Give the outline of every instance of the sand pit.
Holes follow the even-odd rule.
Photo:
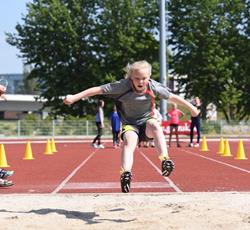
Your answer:
[[[143,229],[210,229],[214,230],[217,229],[237,230],[250,229],[250,193],[184,193],[178,194],[174,193],[154,194],[134,194],[76,194],[38,195],[32,194],[18,195],[1,195],[0,217],[1,229],[4,230],[51,229],[55,230],[67,229],[71,230],[86,229]]]

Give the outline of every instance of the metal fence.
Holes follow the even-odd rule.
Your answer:
[[[25,137],[48,136],[87,136],[96,135],[96,128],[95,121],[88,120],[84,121],[59,120],[55,120],[49,121],[50,120],[29,121],[25,120],[11,121],[1,120],[0,125],[1,129],[0,136],[5,137]],[[203,135],[236,135],[240,136],[245,135],[250,135],[250,123],[242,123],[228,124],[222,121],[215,122],[211,122],[203,121],[201,125],[201,131]],[[105,122],[104,136],[107,136],[111,135],[111,131],[109,127],[109,123]]]

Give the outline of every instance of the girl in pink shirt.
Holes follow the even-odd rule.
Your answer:
[[[169,147],[171,146],[171,142],[172,134],[175,132],[177,144],[177,147],[181,147],[179,141],[178,130],[179,122],[179,118],[185,114],[181,111],[182,110],[177,109],[177,105],[175,104],[172,105],[172,111],[171,109],[168,113],[169,118],[170,116],[170,128],[169,143]]]

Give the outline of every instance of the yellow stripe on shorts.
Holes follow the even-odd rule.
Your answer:
[[[128,131],[135,131],[138,135],[139,131],[135,126],[129,125],[124,125],[122,128],[122,133],[124,133]]]

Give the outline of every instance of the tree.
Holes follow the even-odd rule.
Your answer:
[[[249,79],[249,71],[242,71],[240,66],[244,65],[246,55],[242,55],[241,51],[248,47],[249,54],[249,33],[247,38],[242,27],[247,19],[246,7],[249,6],[249,1],[238,0],[234,1],[226,0],[215,0],[191,1],[183,0],[181,1],[171,1],[169,8],[171,17],[170,22],[171,38],[169,43],[173,48],[173,61],[171,64],[173,71],[179,78],[178,80],[181,87],[185,89],[185,93],[187,97],[194,96],[200,96],[203,102],[203,117],[205,117],[205,109],[207,104],[211,102],[217,105],[218,109],[223,112],[227,120],[238,120],[249,117],[249,113],[246,114],[247,109],[243,99],[244,92],[242,82],[243,79]]]
[[[146,59],[156,64],[158,57],[158,43],[154,35],[157,31],[158,16],[157,5],[154,1],[146,1],[140,0],[136,1],[126,0],[121,1],[115,0],[111,1],[57,0],[33,0],[33,2],[28,4],[28,14],[23,18],[24,24],[22,25],[18,23],[16,27],[17,34],[8,34],[8,42],[19,49],[26,64],[32,65],[33,69],[28,77],[37,79],[37,84],[41,92],[40,97],[47,99],[45,106],[49,106],[53,115],[58,115],[71,114],[77,116],[83,116],[86,107],[88,113],[93,113],[93,108],[85,100],[68,107],[63,105],[61,96],[71,93],[75,93],[89,87],[99,85],[122,77],[123,73],[123,68],[129,61],[141,59]]]

